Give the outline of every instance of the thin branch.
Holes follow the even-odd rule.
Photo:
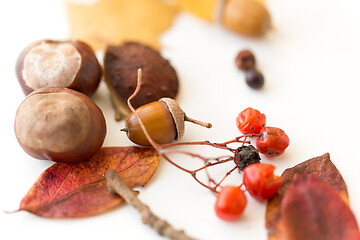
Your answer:
[[[201,185],[206,188],[215,193],[217,193],[216,189],[213,187],[211,187],[205,184],[197,178],[196,173],[198,172],[192,172],[191,175],[194,179],[196,181]]]
[[[219,187],[222,183],[234,170],[238,168],[236,165],[234,168],[227,172],[221,181],[217,184],[216,185],[214,188],[217,189],[217,187]]]
[[[230,157],[229,158],[214,162],[215,163],[209,162],[208,162],[202,167],[192,171],[193,172],[198,172],[206,168],[220,164],[230,161],[231,161],[234,159]]]
[[[239,139],[244,138],[248,137],[246,136],[248,135],[244,135],[223,143],[213,143],[209,141],[205,141],[189,142],[179,142],[163,144],[161,146],[162,148],[166,148],[171,147],[183,145],[205,145],[217,148],[233,151],[234,149],[227,147],[228,144],[233,143],[240,143],[245,144],[245,143],[249,144],[250,143],[249,141],[241,140]]]
[[[115,193],[119,195],[129,204],[136,208],[142,217],[143,223],[149,226],[155,230],[159,235],[164,236],[170,239],[177,240],[194,240],[194,238],[188,236],[184,231],[180,231],[175,229],[167,222],[161,219],[152,212],[149,207],[139,200],[136,194],[124,184],[119,175],[114,170],[110,170],[106,173],[107,185],[108,189],[110,193],[115,194]]]

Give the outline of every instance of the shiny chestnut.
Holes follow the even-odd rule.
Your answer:
[[[106,134],[106,126],[103,114],[99,107],[87,96],[79,92],[70,89],[62,88],[42,88],[32,92],[21,104],[17,111],[15,121],[15,133],[20,146],[31,156],[38,159],[46,159],[58,162],[73,162],[85,160],[89,158],[101,148]]]
[[[16,65],[16,75],[23,90],[26,95],[37,89],[45,87],[53,87],[70,88],[88,95],[93,94],[99,85],[101,77],[101,68],[94,52],[90,46],[83,42],[79,41],[64,41],[42,40],[31,44],[23,50],[18,59]]]

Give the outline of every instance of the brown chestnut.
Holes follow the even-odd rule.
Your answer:
[[[31,156],[38,159],[48,159],[57,162],[72,162],[85,160],[91,157],[97,151],[101,148],[106,134],[106,126],[103,114],[99,107],[87,96],[79,92],[70,89],[62,88],[42,88],[32,92],[21,104],[17,111],[15,121],[15,133],[18,141],[22,148]]]
[[[171,142],[171,141],[180,139],[184,134],[185,126],[184,122],[188,121],[211,129],[211,123],[206,123],[187,117],[176,101],[170,98],[163,98],[158,101],[152,102],[137,108],[135,111],[145,126],[146,130],[154,141],[159,144],[163,144]],[[129,139],[136,144],[146,146],[152,146],[143,131],[137,116],[133,113],[128,115],[125,122],[126,127],[121,130],[126,132]]]
[[[53,87],[70,88],[88,95],[93,94],[99,85],[101,77],[101,68],[94,52],[86,43],[79,41],[63,41],[44,40],[33,43],[24,49],[18,58],[16,65],[16,75],[23,90],[26,95],[37,89],[45,87]]]

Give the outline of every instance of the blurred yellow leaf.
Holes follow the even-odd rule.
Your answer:
[[[167,29],[171,26],[174,19],[178,12],[178,8],[174,5],[167,4],[159,0],[100,0],[91,5],[84,5],[68,2],[67,5],[68,16],[70,24],[71,34],[71,38],[82,40],[88,43],[96,49],[104,49],[106,45],[119,44],[123,41],[137,41],[158,48],[160,47],[159,40],[159,36]]]
[[[203,19],[210,21],[215,21],[216,19],[217,8],[221,6],[220,2],[223,1],[225,5],[225,3],[229,0],[177,0],[177,3],[180,9],[191,13]],[[253,0],[264,4],[265,0]]]
[[[215,13],[218,0],[177,0],[178,5],[181,9],[189,12],[199,17],[209,21],[214,21],[215,19]]]

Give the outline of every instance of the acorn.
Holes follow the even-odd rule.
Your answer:
[[[16,65],[16,75],[25,95],[27,95],[33,91],[45,87],[50,87],[69,88],[83,93],[89,96],[95,92],[99,85],[102,73],[101,68],[94,52],[90,46],[83,42],[79,41],[65,41],[41,40],[31,44],[24,49],[19,56]]]
[[[257,37],[262,35],[270,28],[271,24],[271,19],[270,14],[264,5],[258,1],[254,0],[226,0],[222,12],[221,21],[224,26],[230,30],[236,33],[246,36],[253,37]]]
[[[212,128],[212,124],[199,121],[186,116],[186,115],[177,102],[171,98],[161,98],[160,100],[149,103],[138,108],[135,111],[145,126],[146,130],[154,141],[159,144],[163,144],[168,143],[174,140],[178,140],[183,137],[185,129],[185,120],[208,128]],[[126,127],[120,130],[126,132],[129,139],[136,144],[144,146],[151,146],[151,144],[144,133],[137,116],[133,113],[128,115],[125,121]]]

